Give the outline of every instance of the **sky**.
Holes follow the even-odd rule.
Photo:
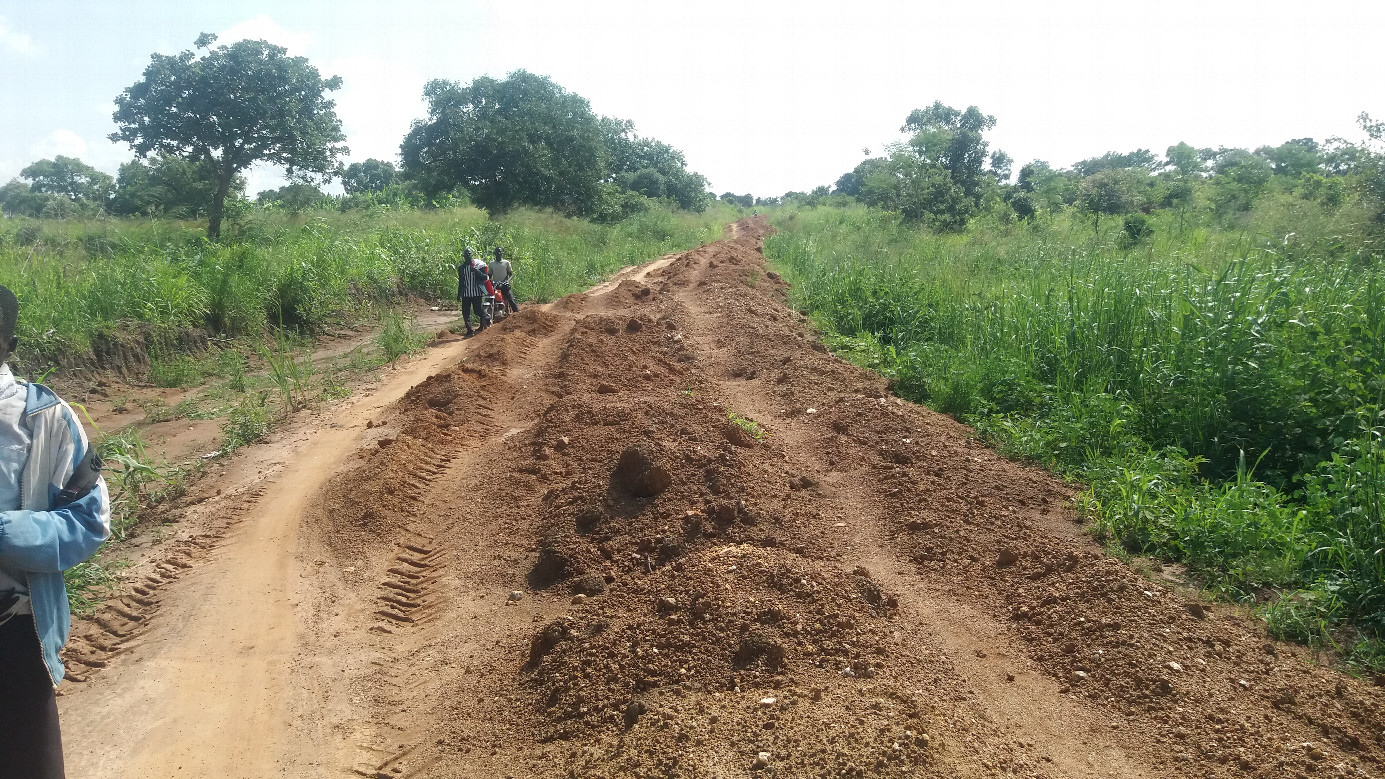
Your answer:
[[[35,160],[64,153],[112,174],[134,155],[127,146],[109,141],[114,97],[141,78],[151,54],[188,50],[201,32],[215,32],[220,45],[244,38],[268,40],[310,60],[325,76],[340,75],[345,83],[334,95],[353,160],[394,159],[411,122],[424,116],[423,84],[435,78],[466,82],[526,68],[588,99],[596,113],[633,120],[637,131],[683,149],[691,169],[709,177],[711,190],[771,196],[828,183],[895,140],[908,112],[938,100],[959,108],[975,105],[998,120],[987,139],[1021,163],[1040,158],[1060,167],[1110,151],[1163,150],[1183,140],[1195,146],[1255,147],[1301,137],[1361,139],[1355,118],[1363,111],[1385,119],[1385,3],[1378,0],[1158,0],[955,0],[792,2],[539,1],[193,0],[0,0],[0,184]],[[249,194],[283,183],[281,171],[259,166],[249,174]]]

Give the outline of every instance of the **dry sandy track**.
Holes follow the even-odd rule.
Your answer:
[[[185,530],[100,621],[80,626],[62,706],[72,777],[922,776],[1145,777],[1382,775],[1385,735],[1380,689],[1314,666],[1229,609],[1198,605],[1108,559],[1076,530],[1064,486],[1046,474],[996,458],[953,421],[890,397],[881,379],[824,354],[802,319],[782,305],[784,284],[763,269],[761,220],[741,221],[723,241],[631,271],[589,293],[523,312],[468,343],[440,346],[395,374],[383,387],[272,446],[252,450],[222,485],[202,484],[186,506]],[[757,421],[768,435],[757,442],[728,420],[730,413]]]

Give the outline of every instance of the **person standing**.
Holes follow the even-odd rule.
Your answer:
[[[7,362],[17,346],[18,301],[12,291],[0,285],[0,347],[4,363],[0,365],[0,776],[30,779],[63,779],[64,768],[55,689],[65,673],[59,654],[69,635],[70,614],[63,572],[91,556],[110,535],[110,503],[99,463],[73,410],[53,392],[40,384],[16,382]]]
[[[490,278],[493,284],[503,296],[505,304],[511,312],[518,312],[519,308],[512,293],[513,270],[510,261],[503,257],[502,248],[497,246],[494,251],[494,259],[489,265]]]
[[[490,320],[481,303],[486,292],[495,293],[488,276],[488,268],[484,262],[474,258],[470,248],[466,247],[463,251],[463,261],[457,266],[458,276],[458,288],[457,299],[461,303],[462,319],[466,329],[466,337],[470,337],[489,326]],[[479,329],[474,331],[470,323],[469,314],[471,310],[475,310],[479,323]]]

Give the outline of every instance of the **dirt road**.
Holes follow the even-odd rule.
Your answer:
[[[758,244],[768,229],[760,219],[740,221],[723,241],[643,267],[587,293],[524,311],[470,342],[440,345],[396,373],[378,390],[242,456],[224,477],[198,485],[179,510],[179,531],[131,578],[125,598],[79,629],[61,702],[72,777],[1028,776],[1033,777],[1385,776],[1385,697],[1379,687],[1313,666],[1301,651],[1273,642],[1236,610],[1198,602],[1107,557],[1082,535],[1068,504],[1070,489],[1045,473],[1003,460],[969,438],[965,426],[891,397],[881,379],[827,355],[802,318],[783,305],[786,286],[765,268]]]

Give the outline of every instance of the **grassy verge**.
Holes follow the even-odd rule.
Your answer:
[[[256,337],[273,328],[313,333],[350,318],[360,308],[387,307],[407,296],[446,300],[456,294],[456,264],[464,243],[485,257],[493,246],[503,246],[516,271],[515,291],[521,300],[545,301],[588,287],[619,267],[714,239],[731,216],[728,208],[719,206],[701,214],[654,210],[613,225],[601,225],[523,209],[494,220],[472,207],[433,211],[325,213],[301,220],[275,213],[257,213],[238,226],[231,241],[209,244],[195,224],[160,220],[105,219],[86,222],[12,219],[0,220],[0,283],[16,291],[21,301],[21,359],[34,374],[53,364],[74,365],[114,337],[136,335],[152,350],[179,353],[182,332],[202,332],[225,338]]]
[[[889,216],[861,209],[817,209],[773,214],[780,233],[767,241],[766,253],[795,285],[796,303],[820,321],[836,350],[891,377],[899,394],[964,419],[1004,453],[1037,461],[1090,486],[1083,498],[1097,534],[1127,551],[1184,562],[1210,590],[1258,606],[1274,634],[1335,648],[1361,665],[1385,669],[1385,500],[1385,415],[1385,274],[1363,233],[1363,215],[1287,198],[1270,202],[1235,225],[1201,224],[1180,232],[1172,215],[1155,214],[1155,240],[1134,246],[1068,215],[1029,225],[974,224],[964,235],[934,235],[905,228]]]

